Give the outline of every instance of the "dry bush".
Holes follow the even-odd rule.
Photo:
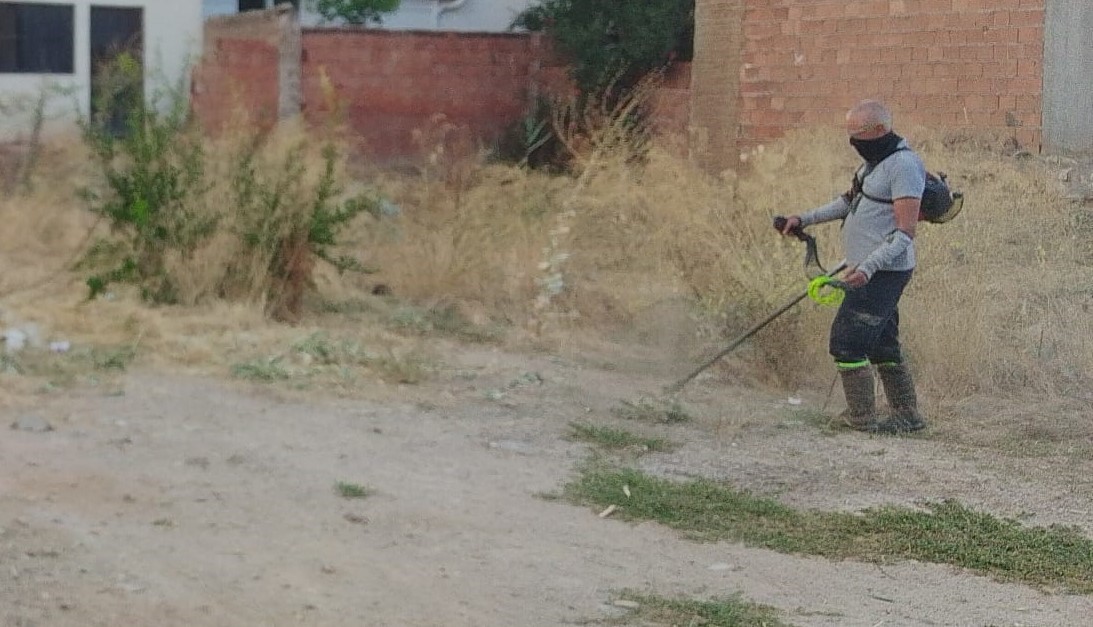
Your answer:
[[[1006,393],[1023,388],[1052,393],[1070,393],[1082,388],[1093,361],[1093,349],[1087,340],[1091,327],[1087,316],[1093,276],[1086,246],[1090,235],[1089,213],[1065,198],[1056,176],[1038,160],[1015,158],[986,146],[953,141],[946,133],[923,133],[915,137],[930,167],[948,172],[956,185],[968,194],[963,214],[951,224],[924,228],[919,239],[920,267],[907,300],[908,338],[911,354],[936,389],[958,397],[975,392]]]
[[[341,289],[342,277],[324,269],[312,277],[273,274],[277,268],[300,269],[302,265],[276,263],[285,250],[268,244],[295,241],[290,237],[300,224],[315,226],[308,214],[313,213],[324,177],[347,189],[332,196],[330,205],[370,192],[364,185],[350,185],[341,161],[324,159],[322,138],[301,127],[285,126],[265,135],[240,122],[235,133],[204,143],[204,170],[201,193],[194,195],[188,209],[200,217],[218,217],[218,230],[190,254],[171,251],[164,260],[182,307],[148,307],[135,287],[117,283],[102,297],[89,301],[85,279],[100,266],[108,266],[127,251],[111,234],[105,219],[91,212],[81,192],[101,183],[90,152],[77,137],[55,136],[43,145],[33,191],[0,196],[0,216],[7,226],[0,238],[0,261],[6,269],[0,278],[1,322],[6,326],[32,324],[41,330],[43,341],[70,340],[74,347],[136,345],[142,357],[206,371],[241,353],[263,353],[269,346],[288,344],[299,332],[268,324],[264,314],[276,304],[279,279],[310,289],[313,277],[328,287]],[[279,203],[239,203],[239,177],[252,176],[251,184],[278,194]],[[355,250],[321,246],[309,240],[307,264],[321,253],[338,262],[342,254],[358,257]],[[240,156],[250,154],[254,172],[240,171]],[[327,178],[326,167],[333,164],[333,172]],[[283,176],[290,167],[298,174]]]
[[[36,182],[32,192],[0,194],[0,218],[5,226],[0,235],[0,254],[5,270],[0,276],[0,297],[6,298],[13,294],[42,287],[47,284],[66,283],[71,280],[71,268],[93,237],[104,234],[101,223],[81,206],[75,195],[77,188],[89,179],[88,152],[75,137],[59,137],[40,147],[39,165],[33,177]]]
[[[270,130],[251,125],[242,114],[232,125],[233,131],[212,141],[188,121],[176,101],[169,115],[159,114],[151,105],[130,113],[127,132],[121,139],[91,123],[87,133],[103,175],[92,180],[90,209],[106,217],[117,236],[87,262],[97,272],[88,281],[92,297],[105,292],[111,283],[135,283],[150,302],[191,305],[216,299],[264,305],[275,320],[299,322],[305,293],[311,288],[314,267],[325,260],[341,270],[365,268],[351,256],[337,256],[333,251],[341,230],[361,213],[374,211],[377,199],[367,194],[348,194],[345,189],[344,150],[334,139],[333,129],[311,130],[300,124],[284,124]]]

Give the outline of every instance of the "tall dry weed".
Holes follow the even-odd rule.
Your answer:
[[[1093,270],[1082,247],[1088,235],[1088,214],[1065,198],[1055,176],[1039,159],[1015,157],[998,138],[949,131],[914,128],[905,133],[933,171],[946,171],[953,186],[967,194],[964,212],[954,221],[944,225],[920,224],[917,245],[919,264],[901,307],[901,325],[908,355],[934,400],[960,398],[978,392],[994,394],[1029,389],[1046,393],[1073,393],[1083,385],[1093,359],[1086,337],[1091,325],[1079,312],[1088,307]],[[766,214],[795,212],[828,200],[843,189],[856,162],[841,133],[833,130],[801,132],[751,155],[751,168],[736,187]],[[771,364],[793,378],[803,378],[827,364],[825,337],[831,313],[806,306],[787,321],[799,330],[792,337],[801,352],[795,353],[788,346],[777,352],[785,356]],[[814,227],[824,250],[838,251],[837,225]]]
[[[572,324],[604,332],[630,325],[647,310],[666,300],[687,301],[698,317],[730,337],[804,288],[803,251],[798,243],[778,237],[771,228],[771,217],[801,212],[824,203],[845,190],[858,161],[839,129],[804,130],[750,153],[741,173],[714,180],[655,145],[636,154],[625,143],[599,153],[585,148],[585,167],[566,177],[550,177],[513,167],[484,165],[455,207],[443,194],[424,198],[412,180],[390,179],[385,183],[405,209],[396,231],[373,241],[383,280],[407,298],[461,303],[514,323],[536,319],[544,284],[557,291],[551,297]],[[1017,159],[993,139],[952,132],[909,129],[906,133],[933,171],[943,170],[967,197],[964,213],[950,225],[921,225],[917,242],[921,262],[902,305],[904,344],[926,390],[934,398],[960,397],[981,391],[1073,392],[1093,365],[1086,312],[1093,283],[1088,242],[1093,219],[1064,199],[1054,177],[1037,159]],[[825,385],[833,372],[826,350],[828,329],[834,311],[806,301],[760,333],[741,355],[761,379],[797,385]],[[842,256],[838,223],[814,227],[826,263],[833,264]]]
[[[671,302],[690,315],[653,321],[673,336],[705,334],[689,359],[709,352],[805,287],[801,245],[776,235],[769,224],[773,215],[797,213],[827,201],[844,190],[857,161],[838,128],[801,131],[750,153],[740,173],[711,178],[669,152],[625,135],[626,116],[602,117],[598,136],[565,138],[580,159],[572,174],[559,176],[487,162],[475,146],[448,147],[417,173],[383,173],[375,182],[399,210],[397,217],[355,220],[330,255],[349,255],[380,270],[374,277],[317,273],[322,289],[347,297],[368,293],[376,282],[387,284],[397,297],[420,304],[453,307],[475,321],[501,321],[522,328],[554,312],[546,332],[579,328],[602,336],[644,325],[645,313]],[[973,394],[1035,390],[1047,394],[1080,392],[1093,365],[1089,315],[1093,290],[1093,214],[1064,199],[1055,176],[1038,158],[1020,159],[996,148],[998,141],[910,128],[905,133],[933,171],[943,170],[967,197],[964,213],[949,225],[921,225],[917,239],[920,264],[902,305],[902,327],[907,351],[929,399],[954,400]],[[280,248],[251,249],[240,235],[264,224],[284,242],[286,232],[263,220],[259,205],[240,206],[233,182],[244,147],[261,184],[276,190],[279,171],[301,167],[298,184],[283,189],[285,198],[309,198],[325,174],[321,146],[301,127],[284,127],[269,135],[230,135],[208,145],[209,186],[199,210],[224,220],[196,255],[168,259],[184,302],[206,312],[194,318],[176,310],[156,312],[127,299],[87,304],[78,293],[78,275],[65,273],[46,299],[43,291],[10,292],[60,272],[96,229],[93,218],[74,197],[90,175],[79,150],[48,147],[42,153],[41,184],[30,194],[0,198],[2,258],[7,270],[0,278],[5,307],[24,312],[52,308],[43,321],[83,335],[141,341],[168,348],[189,364],[215,359],[214,353],[245,335],[260,343],[266,332],[260,315],[270,296],[269,269]],[[827,384],[833,372],[825,338],[834,312],[806,301],[764,330],[732,359],[762,379],[798,386]],[[840,257],[839,229],[836,223],[813,228],[828,264]],[[349,180],[340,163],[335,178]]]

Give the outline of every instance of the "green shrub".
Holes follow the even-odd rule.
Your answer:
[[[573,63],[571,73],[583,95],[595,97],[611,87],[629,88],[650,71],[676,58],[689,59],[693,45],[694,0],[644,0],[640,2],[620,2],[616,0],[542,0],[523,12],[513,22],[513,27],[545,32],[551,36],[561,52],[570,58]]]
[[[208,141],[188,118],[188,102],[180,90],[146,100],[143,94],[143,74],[138,63],[123,55],[104,74],[109,78],[96,90],[102,98],[95,116],[84,122],[85,139],[91,147],[103,177],[87,195],[93,211],[107,218],[118,241],[96,243],[78,267],[100,269],[86,281],[93,299],[114,283],[138,284],[144,298],[155,303],[191,303],[206,297],[219,297],[229,301],[266,302],[268,314],[280,321],[297,321],[317,261],[327,261],[339,270],[369,271],[356,259],[335,254],[341,230],[364,211],[379,216],[379,198],[366,193],[347,197],[341,184],[343,154],[327,139],[315,140],[309,129],[248,130],[245,126],[223,141]]]
[[[361,25],[371,22],[381,23],[383,14],[397,10],[402,0],[311,0],[310,5],[326,22],[340,20],[350,24]]]
[[[523,117],[512,124],[506,129],[499,143],[497,155],[502,161],[533,169],[545,169],[557,172],[563,170],[567,162],[568,154],[554,131],[554,105],[548,98],[538,98],[534,105]]]
[[[106,217],[114,231],[126,244],[126,254],[115,268],[90,277],[87,282],[93,299],[112,282],[131,282],[140,286],[144,297],[152,302],[171,303],[177,300],[176,288],[166,268],[167,255],[174,252],[189,256],[212,234],[217,222],[216,217],[202,216],[193,209],[204,192],[205,152],[200,137],[188,131],[188,112],[185,98],[175,93],[166,104],[158,96],[145,103],[143,92],[143,70],[135,58],[122,54],[110,67],[99,84],[97,115],[83,122],[84,138],[92,149],[101,172],[105,190],[87,192],[92,211]]]
[[[241,268],[252,267],[256,258],[265,260],[257,270],[264,274],[267,284],[267,300],[270,315],[280,321],[296,321],[302,313],[303,296],[310,286],[313,269],[318,259],[329,263],[341,271],[372,271],[350,256],[335,256],[333,252],[339,232],[363,211],[378,216],[379,200],[365,194],[338,201],[343,192],[337,181],[336,166],[341,155],[332,144],[325,145],[321,152],[323,171],[317,183],[310,187],[306,180],[306,146],[301,141],[288,150],[278,167],[270,173],[256,164],[256,149],[243,151],[237,158],[232,185],[238,232],[244,246],[244,253],[234,264],[225,279],[224,295],[243,292],[262,279]],[[249,285],[235,285],[241,281]]]

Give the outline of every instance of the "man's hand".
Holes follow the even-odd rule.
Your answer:
[[[781,231],[781,234],[785,236],[789,236],[792,230],[800,226],[801,224],[801,220],[799,216],[794,215],[787,218],[784,226]]]
[[[845,283],[850,287],[856,289],[864,286],[869,282],[869,278],[862,272],[853,267],[847,270],[842,280]]]

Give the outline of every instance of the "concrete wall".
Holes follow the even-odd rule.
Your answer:
[[[448,2],[440,2],[436,0],[403,0],[398,10],[383,17],[383,28],[399,30],[442,30],[468,32],[505,32],[518,13],[533,4],[533,0],[471,0]],[[210,16],[234,14],[238,5],[238,0],[205,0],[205,15]],[[309,7],[310,0],[302,0],[302,21],[305,26],[314,26],[320,24],[320,18]],[[276,0],[267,0],[267,6],[274,7]]]
[[[168,81],[173,86],[179,79],[188,77],[190,63],[196,59],[201,50],[202,28],[201,0],[111,0],[107,2],[92,0],[20,0],[19,2],[63,4],[73,5],[75,9],[75,50],[74,73],[70,75],[0,74],[0,99],[10,102],[17,100],[35,100],[43,89],[59,90],[68,95],[53,98],[50,103],[50,114],[62,123],[50,125],[57,131],[75,119],[76,110],[86,114],[90,105],[90,8],[92,4],[115,7],[143,7],[145,24],[144,52],[147,84],[150,88]],[[21,116],[2,116],[0,120],[0,139],[17,139],[26,129],[26,119]]]
[[[1044,88],[1044,150],[1052,152],[1093,154],[1093,3],[1089,0],[1048,0],[1045,33]]]

